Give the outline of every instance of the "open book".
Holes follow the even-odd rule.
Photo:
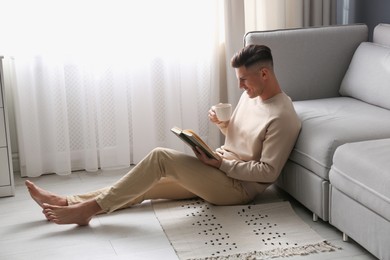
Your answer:
[[[192,148],[199,147],[209,158],[216,159],[220,159],[220,157],[212,151],[210,147],[199,137],[196,133],[189,129],[183,130],[177,127],[172,127],[171,131]]]

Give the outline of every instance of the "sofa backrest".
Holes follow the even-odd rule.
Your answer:
[[[374,28],[373,37],[373,42],[379,44],[386,45],[390,46],[390,24],[379,24]]]
[[[275,71],[282,89],[294,100],[302,100],[324,98],[339,96],[340,85],[349,64],[356,49],[361,42],[367,41],[368,37],[368,30],[366,25],[359,24],[357,25],[350,25],[307,28],[278,30],[274,31],[250,32],[245,35],[244,40],[244,45],[257,44],[262,44],[270,47],[274,58]]]
[[[373,39],[374,43],[368,42],[361,43],[354,54],[350,65],[341,84],[340,90],[340,94],[344,96],[349,96],[383,108],[390,109],[390,25],[381,24],[375,27]]]

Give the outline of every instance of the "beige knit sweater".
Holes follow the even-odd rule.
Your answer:
[[[263,101],[259,98],[250,99],[244,91],[236,107],[228,124],[223,124],[219,125],[222,132],[226,136],[224,145],[216,151],[224,157],[220,169],[232,178],[244,181],[244,185],[249,192],[261,192],[277,179],[292,150],[301,127],[301,123],[295,111],[290,98],[285,93],[281,93],[267,100]]]

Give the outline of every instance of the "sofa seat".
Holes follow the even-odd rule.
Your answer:
[[[302,166],[325,180],[329,180],[329,171],[332,164],[332,158],[337,147],[346,143],[378,139],[390,138],[390,110],[375,106],[350,97],[336,97],[334,98],[300,101],[294,101],[294,106],[298,115],[302,122],[302,126],[300,134],[290,157],[291,161]]]
[[[334,226],[363,246],[379,259],[390,259],[390,252],[389,248],[390,242],[390,164],[390,139],[382,139],[346,144],[341,146],[336,150],[333,158],[334,162],[329,174],[330,182],[330,197],[329,222]]]
[[[349,197],[390,221],[390,139],[377,140],[351,143],[340,146],[335,152],[332,166],[329,175],[332,186],[341,191]]]

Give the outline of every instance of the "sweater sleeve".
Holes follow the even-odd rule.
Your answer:
[[[283,167],[286,162],[293,147],[300,128],[300,125],[291,125],[291,120],[283,120],[278,118],[270,122],[267,128],[262,150],[261,157],[258,162],[254,160],[248,161],[223,159],[220,169],[232,178],[244,181],[266,183],[272,183],[277,179]]]

